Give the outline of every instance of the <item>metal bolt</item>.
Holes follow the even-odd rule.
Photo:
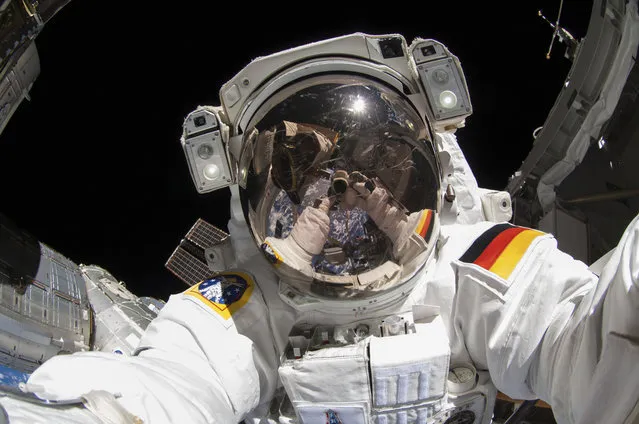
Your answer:
[[[448,202],[452,202],[454,201],[456,196],[453,186],[449,184],[447,187],[445,194],[445,200]]]
[[[249,85],[250,83],[249,79],[248,78],[244,78],[242,81],[242,85],[246,86],[245,87]]]
[[[364,324],[360,324],[355,328],[355,332],[357,336],[361,338],[364,337],[368,336],[370,329],[368,325]]]

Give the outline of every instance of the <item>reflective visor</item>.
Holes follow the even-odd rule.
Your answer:
[[[289,276],[296,274],[304,282],[299,289],[327,297],[365,297],[380,288],[378,284],[359,284],[369,277],[390,272],[397,274],[393,285],[402,284],[415,270],[416,264],[407,265],[399,256],[398,241],[404,242],[404,222],[415,222],[417,234],[432,236],[425,226],[439,207],[440,174],[434,149],[425,123],[403,94],[384,84],[361,76],[343,75],[321,75],[293,83],[271,96],[258,110],[249,123],[240,160],[240,174],[246,176],[245,188],[242,192],[246,215],[256,241],[275,266]],[[381,200],[372,201],[371,194],[376,188]],[[319,209],[323,214],[305,212],[309,208]]]

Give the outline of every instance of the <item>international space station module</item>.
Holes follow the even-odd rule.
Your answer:
[[[149,323],[163,306],[163,301],[147,297],[138,298],[106,270],[98,266],[77,264],[17,227],[5,217],[0,216],[0,364],[21,372],[30,372],[52,356],[86,350],[110,351],[121,354],[131,354],[137,346],[140,338]]]

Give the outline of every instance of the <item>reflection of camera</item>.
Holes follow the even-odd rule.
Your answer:
[[[355,171],[349,174],[346,170],[336,170],[331,179],[331,187],[335,194],[341,195],[345,193],[348,187],[355,183],[360,182],[365,183],[365,187],[371,192],[375,189],[375,185],[372,180],[371,180],[363,174],[357,171]]]

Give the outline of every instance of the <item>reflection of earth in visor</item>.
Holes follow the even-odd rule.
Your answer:
[[[366,212],[358,208],[347,210],[335,208],[329,212],[330,228],[326,244],[323,252],[313,257],[312,264],[315,271],[336,275],[356,274],[366,271],[382,264],[390,254],[392,247],[387,237],[372,221]],[[284,238],[289,235],[295,222],[294,217],[302,212],[303,206],[294,205],[284,192],[280,192],[275,201],[268,217],[267,232],[268,237]]]

